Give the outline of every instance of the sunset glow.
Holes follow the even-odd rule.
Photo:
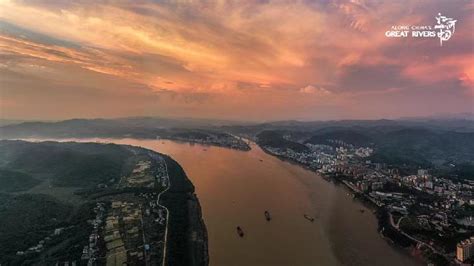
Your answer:
[[[474,1],[374,1],[366,0],[348,1],[338,0],[316,1],[223,1],[170,3],[166,1],[112,1],[56,1],[24,0],[20,1],[0,1],[0,115],[4,118],[62,119],[76,117],[165,116],[197,117],[247,120],[303,119],[390,118],[447,113],[472,112],[474,107]],[[432,25],[439,11],[458,20],[454,36],[441,47],[437,39],[407,38],[387,38],[384,33],[393,25],[421,24]]]

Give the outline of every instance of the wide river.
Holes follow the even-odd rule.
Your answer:
[[[315,173],[267,154],[254,144],[249,152],[163,140],[109,139],[72,139],[76,141],[107,142],[140,146],[169,155],[181,165],[195,186],[197,195],[201,203],[204,220],[208,230],[210,262],[212,266],[228,265],[245,266],[286,265],[290,266],[325,265],[399,265],[408,266],[421,264],[404,252],[392,246],[380,236],[377,230],[377,221],[372,212],[350,196],[345,188],[326,181]],[[236,232],[236,226],[241,226],[246,235],[241,239]],[[264,216],[265,209],[271,213],[272,220],[267,222]],[[313,223],[303,217],[304,213],[316,218]]]

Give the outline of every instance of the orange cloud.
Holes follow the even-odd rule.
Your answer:
[[[342,110],[347,104],[365,106],[369,100],[366,96],[381,97],[385,94],[404,94],[402,101],[411,97],[409,88],[438,88],[438,83],[450,80],[458,80],[465,86],[472,86],[473,68],[473,51],[465,48],[473,43],[471,18],[462,12],[472,11],[472,3],[458,2],[457,12],[464,15],[454,37],[439,53],[427,54],[425,47],[439,47],[435,39],[429,46],[422,40],[387,39],[383,33],[392,25],[413,24],[433,24],[435,15],[432,11],[445,4],[441,1],[426,2],[400,1],[355,1],[335,0],[318,2],[300,1],[271,1],[264,3],[257,1],[232,2],[222,1],[211,2],[197,1],[185,2],[119,1],[76,2],[24,1],[0,1],[0,20],[28,31],[73,44],[67,45],[57,41],[47,42],[8,28],[0,29],[0,56],[8,57],[5,65],[21,74],[39,72],[39,68],[26,70],[24,62],[53,69],[58,73],[55,82],[79,68],[84,76],[104,75],[118,82],[100,83],[105,87],[125,86],[144,88],[171,102],[161,102],[161,107],[180,112],[192,103],[187,111],[194,113],[200,111],[206,115],[214,112],[244,106],[255,114],[259,108],[271,112],[272,108],[286,108],[284,114],[300,116],[303,111],[312,110],[325,105],[338,105]],[[391,73],[390,82],[370,76],[378,69],[390,69],[376,73]],[[369,84],[363,82],[367,77],[377,81]],[[185,105],[178,103],[176,99],[187,99]],[[63,84],[74,86],[70,80],[63,80]],[[211,105],[203,105],[204,100],[213,101]]]
[[[456,55],[440,58],[435,61],[421,62],[408,64],[402,73],[407,77],[427,83],[434,83],[445,80],[454,79],[461,79],[467,81],[471,79],[474,75],[474,55]]]

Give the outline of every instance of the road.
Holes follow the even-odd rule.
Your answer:
[[[404,217],[400,218],[397,223],[396,225],[393,218],[393,214],[389,213],[389,217],[391,225],[398,231],[405,236],[414,241],[419,245],[425,246],[432,250],[433,252],[441,255],[449,261],[452,261],[452,258],[447,254],[440,250],[437,250],[436,248],[429,244],[410,235],[404,232],[399,226],[401,221]]]
[[[158,194],[157,199],[157,205],[165,209],[166,211],[166,220],[165,231],[164,242],[163,255],[162,266],[165,266],[166,261],[167,249],[168,228],[169,216],[169,211],[166,206],[162,205],[159,203],[160,199],[160,196],[164,193],[170,188],[171,184],[168,172],[166,161],[163,159],[162,158],[165,168],[165,173],[168,181],[168,185],[162,192]]]

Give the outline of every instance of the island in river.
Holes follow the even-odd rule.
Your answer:
[[[194,187],[179,164],[168,156],[143,148],[124,145],[89,143],[28,142],[2,140],[0,147],[0,264],[10,265],[31,264],[44,264],[51,265],[65,263],[107,265],[137,264],[164,265],[208,265],[207,234],[201,214],[200,204],[194,192]]]

